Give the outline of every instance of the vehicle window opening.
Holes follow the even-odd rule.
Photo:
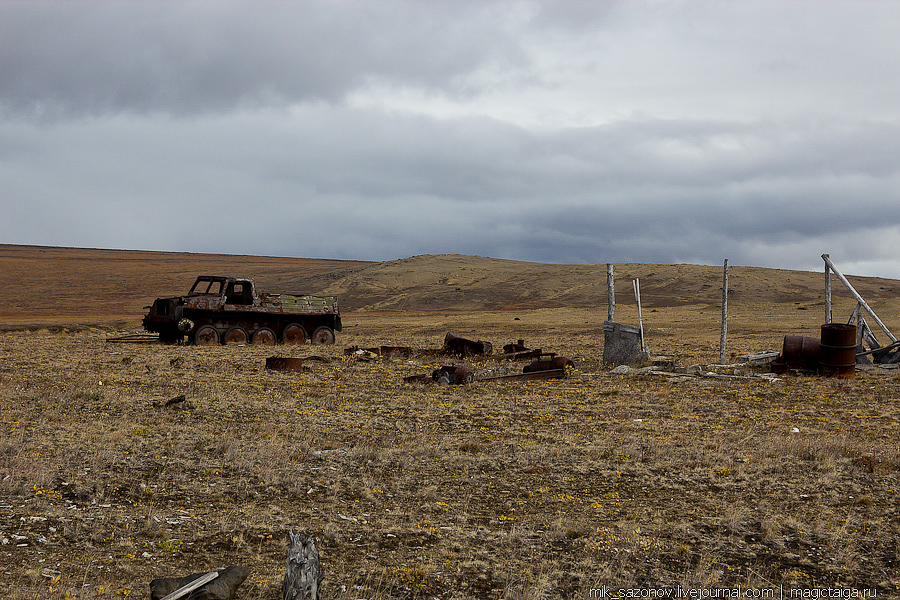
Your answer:
[[[251,289],[249,285],[243,282],[230,282],[226,290],[226,303],[230,304],[247,305],[252,304],[252,300]]]

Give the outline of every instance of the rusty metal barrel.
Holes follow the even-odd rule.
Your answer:
[[[816,370],[819,366],[820,346],[820,339],[795,335],[785,335],[781,357],[779,357],[779,362],[787,368]]]
[[[856,326],[848,324],[829,323],[821,325],[821,349],[819,359],[822,375],[845,377],[853,377],[855,373],[856,355]]]

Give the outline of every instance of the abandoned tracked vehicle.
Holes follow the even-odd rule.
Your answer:
[[[279,294],[257,293],[252,279],[216,276],[199,276],[187,295],[156,299],[143,319],[143,327],[150,332],[159,333],[160,339],[167,342],[181,341],[186,337],[189,343],[204,345],[253,343],[258,344],[273,344],[280,342],[291,344],[302,344],[309,338],[313,344],[332,344],[335,340],[335,332],[342,329],[340,314],[336,298]]]

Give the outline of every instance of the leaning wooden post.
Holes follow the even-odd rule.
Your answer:
[[[608,304],[608,322],[615,322],[615,296],[614,273],[614,265],[608,262],[607,267]]]
[[[725,364],[726,356],[727,328],[727,311],[728,289],[728,259],[724,260],[722,294],[722,318],[720,342],[720,355],[719,364]]]
[[[828,264],[828,260],[826,260],[825,265],[825,323],[832,323],[832,301],[831,280],[830,276],[831,272],[830,268]],[[830,254],[823,254],[823,259],[829,258]]]
[[[879,326],[891,340],[893,342],[898,342],[897,338],[893,335],[887,327],[847,279],[835,265],[827,254],[823,254],[822,256],[829,268],[833,271],[835,275],[844,285],[857,300],[860,306],[866,310]]]
[[[640,293],[640,289],[639,278],[632,281],[637,305],[638,313],[640,336],[640,341],[641,351],[646,352],[647,350],[645,343],[643,323],[642,320],[642,311]]]

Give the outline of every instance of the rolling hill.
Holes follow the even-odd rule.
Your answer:
[[[136,325],[154,297],[185,293],[197,274],[226,274],[252,276],[262,291],[339,296],[344,312],[360,311],[499,310],[525,310],[558,307],[606,307],[607,298],[606,264],[560,265],[461,255],[423,255],[391,261],[378,262],[139,251],[0,245],[0,327],[11,329],[39,326],[99,324]],[[617,299],[633,303],[631,279],[640,278],[643,304],[649,308],[692,305],[711,306],[721,302],[722,266],[682,265],[627,264],[615,265]],[[729,273],[729,298],[739,302],[804,305],[823,304],[824,273],[732,266]],[[892,301],[900,290],[897,280],[849,276],[855,286],[869,302]],[[835,279],[833,285],[836,297],[850,296]]]

